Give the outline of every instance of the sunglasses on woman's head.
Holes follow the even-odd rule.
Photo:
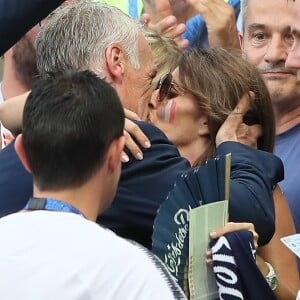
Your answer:
[[[166,98],[170,99],[171,90],[174,86],[178,86],[177,85],[173,80],[172,74],[170,73],[161,78],[159,81],[155,90],[159,89],[158,94],[158,99],[156,99],[160,102],[164,100]]]

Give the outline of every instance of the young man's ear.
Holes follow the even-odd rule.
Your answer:
[[[108,150],[107,155],[108,170],[110,173],[114,173],[119,170],[121,159],[121,155],[124,148],[125,142],[125,137],[123,136],[120,137],[115,139],[111,144]]]
[[[115,82],[119,82],[122,80],[125,69],[125,60],[124,53],[122,49],[123,48],[116,44],[112,44],[107,48],[105,53],[106,55],[106,65],[107,69],[110,79],[113,82],[108,82],[111,84]]]
[[[31,172],[31,169],[29,165],[25,151],[23,145],[23,139],[22,134],[20,134],[16,137],[15,141],[15,145],[14,143],[15,150],[25,169],[29,172]]]

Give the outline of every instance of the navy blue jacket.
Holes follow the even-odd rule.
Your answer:
[[[138,162],[131,157],[130,162],[123,165],[121,178],[116,197],[110,208],[98,218],[98,223],[110,228],[119,235],[139,242],[149,248],[151,247],[151,239],[154,219],[158,208],[173,186],[178,175],[190,167],[186,160],[180,157],[177,149],[166,137],[162,132],[155,127],[139,121],[140,127],[151,140],[152,148],[144,150],[144,160]],[[274,204],[272,194],[273,186],[283,178],[283,167],[280,159],[270,153],[256,150],[235,142],[224,142],[218,148],[215,155],[224,155],[232,152],[231,182],[230,187],[229,216],[230,221],[241,222],[252,222],[260,236],[259,245],[266,244],[272,237],[275,229]]]
[[[32,177],[30,173],[25,170],[14,149],[14,141],[6,147],[0,151],[0,217],[4,216],[17,211],[23,208],[28,200],[31,195],[32,197],[33,190]]]
[[[190,168],[189,162],[180,156],[176,146],[170,142],[160,130],[153,126],[143,122],[139,122],[140,127],[146,135],[151,140],[151,148],[144,150],[144,159],[141,161],[137,161],[132,157],[131,153],[126,153],[130,156],[130,161],[122,165],[122,171],[118,190],[115,198],[110,208],[99,217],[97,222],[105,226],[110,228],[119,235],[137,241],[147,247],[151,248],[151,240],[154,218],[158,208],[169,192],[172,188],[177,177],[183,172]]]
[[[144,150],[144,160],[136,161],[131,157],[130,162],[123,165],[119,186],[112,206],[98,219],[98,223],[105,225],[121,236],[135,240],[150,248],[153,223],[158,207],[165,198],[173,186],[178,175],[190,167],[188,162],[180,156],[177,149],[160,130],[149,124],[142,122],[138,122],[141,128],[151,141],[151,148]],[[260,245],[266,244],[271,238],[274,232],[275,225],[274,216],[274,204],[272,194],[272,186],[281,179],[283,170],[281,161],[272,154],[256,150],[234,142],[225,142],[218,147],[216,155],[232,154],[231,191],[229,212],[231,221],[253,222],[260,237]],[[14,151],[13,143],[0,152],[0,217],[22,209],[32,194],[32,179],[22,166]]]
[[[39,22],[45,18],[50,13],[61,4],[65,0],[0,0],[0,57],[12,46],[28,31]]]

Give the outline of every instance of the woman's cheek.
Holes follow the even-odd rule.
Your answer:
[[[161,107],[159,114],[159,116],[158,114],[160,120],[163,121],[170,123],[172,123],[174,120],[175,119],[176,103],[174,100],[169,100],[165,105]]]

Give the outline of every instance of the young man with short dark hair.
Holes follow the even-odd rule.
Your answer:
[[[110,205],[115,194],[121,170],[121,155],[124,144],[124,112],[118,97],[114,89],[90,71],[70,72],[39,81],[32,90],[25,105],[23,117],[23,133],[17,137],[15,144],[16,152],[27,170],[33,174],[34,190],[33,196],[22,211],[2,218],[0,222],[0,299],[28,299],[32,300],[49,299],[63,300],[90,299],[185,299],[184,295],[160,262],[143,248],[134,245],[95,223],[97,216]]]

